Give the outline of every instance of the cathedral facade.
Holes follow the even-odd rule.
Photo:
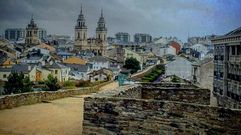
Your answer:
[[[91,51],[96,55],[106,55],[107,45],[107,29],[105,25],[105,21],[104,18],[102,9],[101,11],[101,15],[98,21],[96,31],[96,37],[94,38],[88,38],[87,35],[87,29],[88,29],[85,22],[85,18],[82,11],[82,7],[81,5],[81,10],[77,20],[77,23],[75,27],[75,39],[74,50],[78,52],[79,51],[83,50],[87,50]]]

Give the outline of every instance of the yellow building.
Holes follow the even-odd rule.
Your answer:
[[[56,63],[51,64],[53,65],[46,65],[44,68],[49,70],[53,76],[54,77],[56,77],[60,83],[61,82],[68,81],[69,79],[69,74],[70,68],[67,67],[63,65]],[[48,73],[46,73],[45,78],[47,74]]]
[[[68,80],[69,78],[69,73],[70,69],[69,68],[64,66],[57,63],[54,63],[54,64],[43,67],[32,66],[27,64],[17,64],[15,65],[11,68],[0,68],[0,80],[7,81],[8,76],[12,73],[10,72],[23,73],[25,77],[29,77],[30,81],[36,82],[37,81],[43,81],[47,79],[48,75],[52,74],[53,76],[57,78],[59,82],[63,82]]]
[[[7,81],[8,76],[11,74],[11,68],[0,68],[0,80],[5,81]]]
[[[9,58],[0,65],[5,68],[9,68],[13,66],[15,63]]]

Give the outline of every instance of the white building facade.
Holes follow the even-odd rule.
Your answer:
[[[187,80],[191,80],[192,78],[192,62],[191,62],[188,60],[184,58],[180,57],[175,57],[177,58],[173,61],[165,65],[165,72],[166,76],[175,75],[183,79]]]

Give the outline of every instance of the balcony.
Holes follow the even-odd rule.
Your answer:
[[[230,63],[241,64],[241,56],[237,55],[235,56],[231,56],[229,57],[229,61]]]

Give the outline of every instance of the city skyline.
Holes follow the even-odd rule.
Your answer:
[[[230,30],[241,26],[241,14],[238,12],[241,8],[241,2],[237,0],[229,1],[215,1],[217,0],[209,1],[196,1],[192,0],[186,1],[181,0],[165,1],[154,0],[152,1],[139,1],[134,0],[124,1],[118,0],[114,1],[106,0],[99,1],[95,0],[85,1],[76,0],[66,1],[62,0],[58,1],[28,1],[30,0],[18,1],[14,0],[6,1],[1,0],[0,16],[1,18],[0,24],[1,26],[0,31],[3,35],[5,28],[25,28],[29,22],[32,14],[33,14],[36,22],[39,26],[46,29],[49,34],[58,34],[74,36],[74,28],[78,15],[80,11],[81,3],[83,4],[83,12],[85,16],[88,29],[88,36],[94,37],[94,31],[97,26],[97,22],[100,15],[101,8],[103,8],[108,30],[108,36],[113,36],[118,32],[127,32],[131,34],[132,41],[134,33],[146,33],[150,34],[154,37],[163,36],[175,36],[185,42],[188,36],[201,36],[213,34],[225,34]]]

